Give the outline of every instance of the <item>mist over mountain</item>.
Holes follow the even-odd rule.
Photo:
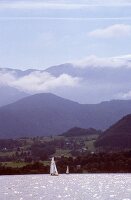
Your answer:
[[[53,66],[46,69],[43,66],[43,70],[35,69],[21,70],[5,68],[0,68],[0,86],[9,86],[18,90],[29,94],[46,93],[52,93],[67,99],[81,103],[97,103],[108,100],[115,99],[122,99],[124,100],[131,99],[131,87],[130,89],[131,81],[131,55],[124,55],[126,56],[115,57],[101,58],[94,56],[87,57],[85,60]]]
[[[62,97],[68,99],[82,103],[97,103],[108,100],[115,99],[122,99],[124,100],[131,99],[131,91],[130,87],[131,83],[131,55],[126,55],[122,56],[104,58],[93,56],[89,56],[85,59],[70,63],[67,63],[55,66],[52,66],[46,69],[43,66],[43,70],[35,69],[20,70],[14,69],[4,68],[0,68],[0,85],[3,85],[12,87],[29,94],[46,93],[52,93]]]
[[[89,128],[102,129],[106,129],[122,117],[127,114],[131,113],[131,101],[129,100],[113,101],[105,102],[98,104],[80,104],[57,96],[52,94],[46,93],[37,94],[32,96],[27,97],[9,105],[0,108],[0,138],[7,138],[27,136],[32,136],[56,135],[61,134],[66,131],[73,127]]]

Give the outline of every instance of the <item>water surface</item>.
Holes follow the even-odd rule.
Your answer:
[[[131,174],[71,174],[67,175],[60,175],[56,177],[48,175],[34,175],[12,176],[0,176],[0,200],[43,200],[41,199],[50,200],[106,200],[131,200]]]

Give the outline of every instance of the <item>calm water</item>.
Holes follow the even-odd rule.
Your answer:
[[[0,200],[43,200],[41,199],[50,200],[88,200],[131,200],[131,174],[109,174],[111,175],[105,174],[85,174],[87,175],[81,174],[69,175],[60,175],[57,177],[52,177],[49,175],[36,175],[14,176],[0,176]]]

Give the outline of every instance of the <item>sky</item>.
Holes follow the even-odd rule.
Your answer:
[[[130,54],[131,44],[129,41],[131,38],[131,0],[117,0],[113,1],[99,0],[83,0],[79,1],[75,0],[47,1],[28,1],[30,0],[23,1],[19,0],[15,1],[1,0],[0,3],[0,67],[4,67],[24,69],[31,68],[44,69],[50,66],[82,59],[88,56],[93,55],[103,57],[118,56]]]
[[[36,72],[21,78],[16,77],[12,74],[0,72],[0,84],[6,84],[19,89],[30,92],[51,92],[66,98],[83,103],[95,103],[112,99],[131,99],[131,61],[131,0],[80,0],[82,1],[74,0],[42,0],[22,0],[13,1],[5,0],[0,0],[0,68],[11,68],[24,70],[31,69],[43,70],[49,67],[65,63],[71,63],[76,67],[75,70],[81,70],[76,76],[64,73],[57,77],[56,77],[49,73],[45,73]],[[79,75],[86,69],[87,77]]]

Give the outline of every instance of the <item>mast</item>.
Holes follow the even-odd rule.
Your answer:
[[[69,166],[67,166],[66,174],[69,174]]]

